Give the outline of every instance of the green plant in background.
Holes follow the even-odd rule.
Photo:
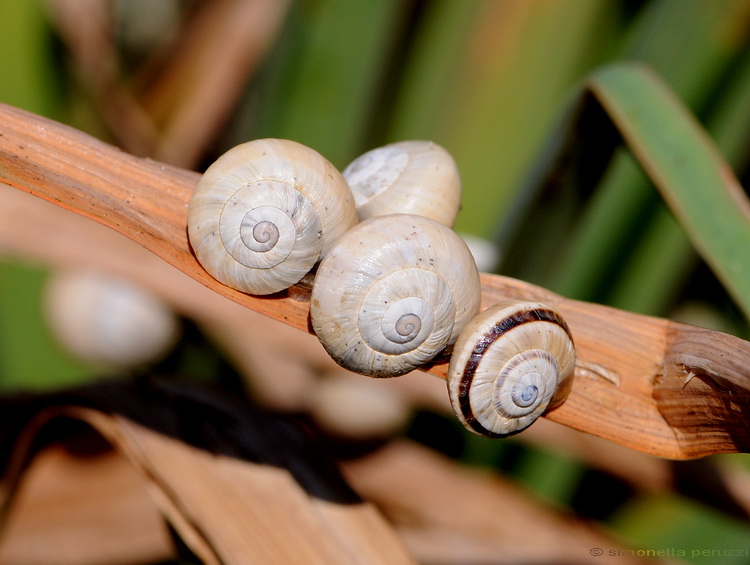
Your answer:
[[[455,230],[493,240],[502,252],[499,272],[545,286],[568,297],[597,302],[664,317],[695,301],[709,305],[711,318],[688,319],[746,336],[750,302],[750,224],[746,210],[734,205],[721,164],[691,119],[696,116],[743,185],[748,186],[750,159],[750,0],[546,0],[371,2],[318,0],[294,2],[278,41],[247,88],[246,95],[214,152],[254,137],[287,137],[314,147],[341,168],[360,153],[382,143],[410,138],[433,139],[455,156],[464,182],[463,208]],[[104,129],[90,118],[96,112],[71,112],[83,103],[59,85],[71,70],[59,65],[41,1],[5,1],[0,26],[0,100],[98,133]],[[94,370],[60,355],[45,333],[39,299],[45,271],[5,261],[0,268],[0,385],[8,390],[24,386],[51,387],[93,377]],[[713,547],[715,531],[724,531],[727,545],[747,543],[747,526],[672,498],[641,496],[619,512],[615,500],[609,524],[636,546],[667,544]],[[514,442],[492,442],[473,437],[462,439],[460,451],[465,461],[502,467],[547,500],[570,505],[575,492],[585,490],[586,468],[568,456],[519,448]],[[690,111],[682,109],[660,85],[662,80]],[[622,135],[629,148],[616,145]]]
[[[658,189],[697,249],[717,274],[746,316],[750,313],[750,268],[744,259],[744,250],[750,246],[750,210],[742,188],[712,141],[690,113],[655,74],[642,65],[607,65],[591,75],[582,94],[592,94],[627,144],[639,163]],[[654,220],[662,239],[670,240],[672,248],[662,249],[666,260],[675,254],[682,259],[681,248],[687,246],[687,240],[681,241],[682,232],[669,233],[663,225],[665,211],[659,209]],[[554,147],[553,154],[545,156],[536,175],[547,179],[554,175],[546,166],[565,167],[560,158],[571,153],[564,147]],[[605,131],[606,121],[599,119],[605,127],[598,130],[597,149],[600,157],[606,157],[608,143],[614,148],[615,139]],[[526,196],[542,191],[539,187],[530,184]],[[596,234],[589,234],[593,240],[589,245],[597,245]],[[574,112],[585,113],[588,108],[582,108],[574,108]],[[567,139],[567,143],[576,143],[576,139]],[[653,255],[655,265],[660,255]],[[566,124],[571,128],[578,124]]]
[[[37,266],[4,261],[0,265],[0,382],[0,388],[11,389],[24,387],[41,388],[71,384],[90,377],[91,370],[63,353],[53,344],[47,331],[40,298],[44,288],[45,271]],[[0,66],[3,78],[0,82],[0,100],[5,103],[21,107],[40,114],[62,119],[64,101],[61,97],[62,91],[57,82],[60,72],[55,64],[50,32],[42,2],[11,1],[2,5],[3,16],[0,20],[0,35],[3,39],[0,49]]]
[[[622,151],[604,173],[602,181],[587,194],[560,196],[569,215],[561,231],[571,236],[541,243],[542,250],[553,244],[558,261],[551,270],[537,260],[511,269],[569,297],[601,302],[644,313],[665,315],[670,312],[697,264],[696,256],[682,231],[665,208],[649,180],[628,153]],[[747,103],[749,66],[747,30],[748,6],[746,2],[653,2],[644,6],[624,39],[616,59],[644,62],[657,73],[703,122],[716,143],[739,176],[746,174],[748,159],[747,143],[750,120],[750,108]]]

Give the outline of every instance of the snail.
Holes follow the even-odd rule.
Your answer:
[[[449,365],[447,380],[450,402],[457,417],[468,430],[489,437],[504,437],[521,431],[533,423],[541,414],[563,402],[570,390],[575,363],[575,349],[568,326],[557,311],[539,302],[504,301],[485,310],[468,323],[457,339]]]
[[[225,153],[208,167],[195,189],[188,209],[188,232],[191,245],[198,260],[210,275],[226,285],[249,294],[267,295],[289,288],[310,271],[338,237],[358,221],[351,191],[341,173],[318,152],[297,142],[279,139],[260,139],[238,145]]]
[[[399,213],[415,214],[428,217],[452,228],[459,209],[461,190],[460,176],[455,161],[445,149],[433,142],[414,140],[390,144],[368,151],[350,163],[343,172],[353,194],[360,220],[380,215]]]
[[[65,270],[55,272],[48,281],[45,290],[45,311],[48,324],[57,341],[69,352],[81,360],[110,368],[126,369],[157,362],[171,351],[179,336],[180,325],[177,315],[159,298],[144,288],[113,275],[94,270]]]
[[[429,361],[454,342],[462,328],[479,311],[480,297],[479,274],[472,256],[463,240],[448,227],[423,216],[397,214],[375,217],[363,221],[341,237],[319,265],[312,289],[310,312],[313,329],[329,355],[340,365],[352,371],[376,377],[388,377],[404,374]]]

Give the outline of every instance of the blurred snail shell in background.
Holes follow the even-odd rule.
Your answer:
[[[575,350],[568,326],[557,311],[539,302],[504,301],[485,310],[467,324],[455,344],[448,371],[447,381],[450,400],[455,414],[468,430],[489,437],[502,437],[516,433],[528,427],[544,412],[562,403],[570,391],[575,364]]]
[[[226,285],[249,294],[264,295],[287,289],[302,279],[327,252],[333,242],[358,221],[352,194],[344,178],[334,166],[316,151],[297,142],[280,139],[260,139],[238,145],[225,153],[209,166],[196,187],[188,210],[188,231],[191,245],[198,260],[210,275]]]
[[[474,257],[475,261],[480,272],[495,272],[501,256],[501,251],[495,243],[491,241],[472,234],[464,233],[460,233]]]
[[[313,329],[330,356],[340,365],[352,371],[376,377],[386,377],[404,374],[429,361],[454,342],[462,328],[479,311],[480,299],[479,275],[473,258],[464,241],[448,227],[424,216],[396,214],[370,218],[362,222],[341,237],[319,265],[312,290],[310,312]]]
[[[56,340],[70,353],[82,360],[112,368],[129,368],[144,365],[158,361],[169,353],[175,344],[179,335],[180,325],[178,317],[165,303],[145,289],[113,275],[91,270],[67,270],[53,273],[46,286],[45,303],[46,318]]]
[[[414,140],[394,143],[368,151],[350,163],[343,172],[354,196],[360,221],[375,216],[402,213],[426,216],[449,227],[453,226],[460,206],[461,184],[458,170],[454,158],[443,148],[434,142]]]
[[[412,409],[406,398],[383,380],[362,378],[362,376],[343,372],[327,374],[312,387],[308,397],[308,408],[312,419],[328,433],[346,439],[367,439],[384,438],[401,432],[407,425],[412,415]]]

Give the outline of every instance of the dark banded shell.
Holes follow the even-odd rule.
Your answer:
[[[486,309],[467,324],[456,342],[449,367],[447,380],[450,400],[455,414],[468,430],[487,437],[504,437],[518,432],[526,428],[548,409],[560,404],[568,394],[575,365],[575,351],[569,328],[559,313],[547,305],[537,302],[505,301]]]

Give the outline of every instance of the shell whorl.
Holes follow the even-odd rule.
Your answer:
[[[461,192],[461,184],[457,166],[451,155],[439,145],[429,141],[412,140],[390,144],[368,151],[353,161],[344,169],[343,174],[349,184],[354,196],[360,220],[380,215],[402,213],[423,215],[450,227],[455,221],[459,208]]]
[[[564,401],[570,389],[575,363],[575,350],[568,326],[557,311],[539,302],[506,301],[497,304],[482,312],[468,324],[456,342],[449,367],[447,381],[450,400],[455,414],[468,430],[489,437],[504,437],[521,431],[533,423],[542,413]]]
[[[314,331],[332,358],[347,369],[372,376],[387,377],[406,373],[430,360],[455,341],[461,329],[479,311],[480,291],[479,275],[471,253],[459,236],[443,225],[422,216],[399,214],[372,218],[362,222],[339,239],[318,268],[311,296],[311,318]]]
[[[314,150],[296,142],[278,139],[261,139],[238,145],[225,153],[207,169],[196,188],[189,206],[188,229],[191,245],[201,265],[215,278],[226,285],[251,294],[269,294],[286,289],[300,280],[329,249],[333,241],[357,222],[353,198],[345,180],[332,164]]]

